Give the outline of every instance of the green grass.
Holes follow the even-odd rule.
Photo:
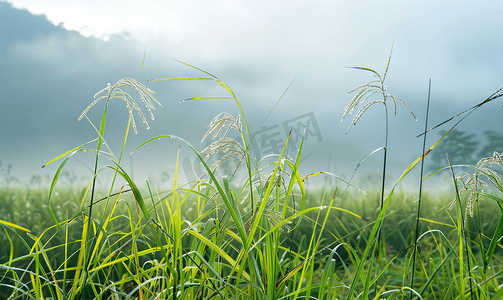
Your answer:
[[[220,114],[215,117],[206,136],[215,136],[212,144],[201,152],[181,138],[167,134],[149,139],[135,148],[155,147],[157,140],[169,137],[186,143],[198,157],[207,174],[193,182],[182,184],[178,180],[179,152],[174,169],[173,189],[167,190],[152,185],[138,186],[121,164],[131,125],[136,133],[133,111],[147,122],[134,97],[125,91],[131,87],[147,107],[153,120],[154,92],[134,79],[123,79],[99,92],[96,99],[78,119],[83,119],[99,101],[105,102],[100,125],[95,127],[97,138],[58,156],[45,165],[60,162],[48,189],[4,187],[0,190],[1,207],[0,298],[11,299],[296,299],[380,299],[384,298],[463,299],[500,299],[503,295],[499,287],[502,283],[503,265],[500,238],[503,234],[502,177],[488,168],[488,164],[503,166],[500,155],[482,161],[473,169],[473,173],[454,176],[452,192],[423,191],[419,224],[417,218],[416,194],[399,190],[401,180],[422,161],[423,155],[412,162],[386,196],[382,189],[363,193],[342,178],[323,172],[307,175],[298,172],[303,144],[302,140],[296,157],[286,157],[287,140],[281,153],[256,161],[250,154],[251,137],[241,104],[230,87],[208,72],[199,69],[206,77],[156,79],[151,81],[210,80],[224,89],[226,96],[198,97],[189,100],[230,99],[239,107],[240,115]],[[60,188],[58,182],[65,171],[66,162],[82,151],[94,151],[95,176],[83,188]],[[125,100],[129,116],[120,153],[114,153],[104,139],[108,104],[112,100]],[[214,172],[228,159],[236,159],[246,175],[245,181],[230,172],[217,177]],[[304,185],[304,180],[312,176],[335,176],[339,183],[312,190]],[[98,189],[95,183],[104,170],[112,170],[115,176],[107,190]],[[463,219],[465,209],[474,210],[474,216]],[[226,136],[231,131],[241,136],[236,140]],[[489,188],[480,184],[481,177],[490,182]],[[425,153],[432,151],[448,132]],[[381,82],[385,107],[384,78]],[[210,162],[219,152],[221,159]],[[410,287],[412,273],[416,279]],[[96,142],[95,149],[86,148]],[[447,210],[454,199],[454,208]],[[416,230],[420,236],[415,244]]]
[[[324,231],[320,233],[320,220],[324,219],[329,210],[324,210],[319,215],[315,212],[307,213],[305,218],[292,234],[282,233],[279,238],[283,241],[279,257],[283,256],[283,263],[298,265],[306,258],[309,246],[308,236],[313,233],[320,238],[319,250],[335,241],[348,244],[356,253],[363,251],[370,231],[379,211],[379,190],[366,195],[350,192],[338,192],[333,202],[329,221]],[[415,222],[415,196],[406,192],[400,192],[394,198],[382,229],[384,233],[387,253],[383,263],[390,263],[377,283],[378,288],[387,290],[407,284],[407,268],[410,264],[407,249],[412,244]],[[3,220],[31,229],[38,236],[41,228],[47,228],[53,225],[52,219],[44,202],[47,196],[47,189],[5,188],[0,191],[3,208],[2,212]],[[64,258],[68,257],[67,265],[77,264],[77,257],[80,247],[79,241],[82,236],[82,215],[69,228],[68,233],[54,228],[46,233],[42,241],[55,271],[66,263]],[[452,199],[452,192],[439,195],[427,195],[423,198],[424,216],[422,223],[422,233],[428,230],[439,230],[446,236],[452,245],[456,245],[457,231],[454,227],[455,209],[447,210]],[[108,243],[112,246],[101,256],[101,262],[105,261],[106,256],[118,249],[119,253],[116,258],[126,257],[140,251],[155,247],[157,243],[143,244],[156,239],[156,233],[143,231],[136,238],[143,241],[135,246],[129,236],[128,219],[119,217],[108,226]],[[342,246],[338,251],[332,266],[327,266],[333,245],[313,258],[310,276],[314,287],[312,294],[317,296],[320,290],[319,285],[327,268],[333,268],[335,282],[346,285],[354,271],[354,259]],[[422,265],[416,270],[418,287],[424,286],[429,276],[444,259],[441,249],[446,247],[438,234],[425,235],[418,245]],[[0,235],[3,247],[0,253],[0,261],[9,262],[10,249],[8,235],[12,240],[12,265],[25,270],[34,257],[28,253],[35,241],[24,234],[16,235],[12,229],[7,229],[8,234]],[[430,288],[424,292],[423,297],[429,298],[435,296],[440,299],[448,293],[448,298],[457,296],[455,286],[449,287],[459,270],[453,253],[444,264],[445,269],[438,273]],[[84,191],[76,188],[60,189],[53,203],[55,215],[61,217],[65,214],[78,215]],[[482,199],[481,204],[481,213],[486,221],[482,225],[482,231],[489,237],[496,230],[498,215],[498,206],[490,199]],[[307,207],[330,204],[334,189],[328,191],[318,190],[310,192],[306,202]],[[193,220],[197,218],[195,210],[189,212],[188,207],[197,207],[197,196],[190,196],[183,205],[181,220]],[[114,216],[128,215],[128,206],[135,211],[134,200],[128,192],[120,196],[124,203],[115,211]],[[468,218],[469,236],[472,244],[478,244],[478,225],[475,218]],[[502,250],[498,249],[489,274],[495,274],[503,269]],[[129,273],[118,264],[112,268],[117,278],[130,278]],[[473,259],[477,266],[483,266],[483,262],[477,247],[473,247]],[[196,240],[187,236],[182,239],[182,248],[191,249]],[[160,254],[150,253],[139,259],[142,264],[155,258],[162,260]],[[487,284],[492,284],[494,293],[503,278],[498,276]],[[345,295],[347,287],[332,289],[336,295]],[[364,220],[336,208],[343,208],[349,211],[357,212]],[[490,247],[490,239],[486,238],[482,240],[486,248]],[[169,205],[164,202],[158,210],[167,210]],[[237,253],[226,250],[233,259],[237,259]],[[130,214],[136,224],[139,218],[137,214]],[[157,196],[170,198],[169,191]],[[65,255],[65,247],[53,248],[65,244],[66,239],[68,244]],[[313,230],[316,219],[318,217],[318,230]],[[131,281],[124,281],[119,287],[123,288]],[[202,221],[203,229],[210,218]],[[103,213],[102,206],[95,211]],[[289,255],[290,246],[295,254]],[[224,238],[222,244],[231,243]],[[232,245],[227,245],[222,249],[230,249]],[[20,239],[24,239],[28,246],[24,245]],[[382,265],[378,267],[382,269],[387,265]]]

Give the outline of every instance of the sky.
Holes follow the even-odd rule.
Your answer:
[[[53,177],[59,163],[40,168],[51,159],[96,137],[96,133],[88,120],[76,120],[99,90],[125,77],[138,79],[157,93],[156,99],[164,106],[154,111],[155,120],[149,120],[150,129],[146,130],[137,114],[138,134],[129,135],[124,163],[139,181],[153,173],[159,182],[163,172],[173,173],[178,147],[186,167],[195,161],[190,149],[176,141],[163,140],[142,149],[130,156],[129,152],[145,140],[161,134],[176,134],[202,150],[208,142],[199,143],[210,121],[220,112],[228,112],[235,117],[240,113],[235,102],[224,100],[201,100],[178,103],[183,99],[206,96],[227,96],[226,91],[213,81],[146,82],[151,78],[198,77],[207,75],[178,61],[184,62],[211,73],[232,88],[239,99],[252,134],[275,136],[275,141],[284,141],[286,127],[311,124],[304,149],[303,172],[327,171],[349,178],[359,161],[374,150],[384,145],[384,106],[372,106],[346,135],[347,129],[356,112],[341,121],[344,109],[353,96],[347,91],[374,79],[369,72],[347,68],[351,66],[364,66],[383,74],[392,46],[393,50],[386,82],[387,92],[406,101],[417,117],[416,122],[405,106],[398,102],[396,117],[390,110],[389,166],[391,178],[396,180],[406,166],[421,154],[421,139],[416,138],[424,126],[428,81],[432,79],[430,121],[435,124],[478,103],[503,86],[503,42],[501,38],[503,6],[500,1],[151,1],[134,2],[113,1],[46,1],[14,0],[0,2],[0,128],[0,160],[4,176],[9,164],[14,176],[28,182],[33,174]],[[460,124],[459,129],[476,134],[483,145],[485,130],[503,131],[501,117],[503,110],[501,100],[483,107]],[[128,115],[124,104],[118,101],[110,105],[105,139],[116,155],[120,152]],[[78,153],[65,168],[79,174],[90,174],[91,153]],[[357,174],[362,175],[381,172],[382,155],[380,151],[362,164]],[[104,103],[99,103],[87,114],[97,127]],[[439,138],[438,131],[433,131],[428,138],[428,147]],[[187,178],[192,176],[188,167],[180,172]],[[261,145],[272,152],[275,145]],[[412,185],[418,179],[411,175]]]

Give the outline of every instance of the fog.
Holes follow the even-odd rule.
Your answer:
[[[164,139],[150,143],[130,156],[135,147],[152,137],[169,134],[182,137],[200,151],[209,144],[201,141],[211,120],[221,112],[227,112],[236,117],[242,113],[234,100],[204,100],[182,101],[187,98],[230,96],[216,81],[205,80],[148,82],[148,78],[209,77],[205,73],[180,62],[184,62],[213,74],[232,89],[239,100],[252,136],[256,136],[255,155],[260,156],[279,152],[292,125],[295,147],[288,148],[288,154],[295,157],[303,127],[307,127],[301,173],[327,171],[348,179],[364,157],[385,143],[385,117],[383,105],[373,105],[347,133],[348,126],[361,105],[341,122],[344,109],[354,94],[347,94],[351,89],[375,79],[370,72],[345,67],[364,66],[383,74],[392,48],[393,52],[386,80],[387,92],[406,101],[417,117],[416,122],[404,104],[397,102],[397,116],[388,102],[389,120],[388,167],[392,184],[410,163],[421,155],[422,139],[415,137],[423,131],[428,91],[428,79],[432,79],[430,116],[429,123],[434,125],[482,101],[502,86],[503,43],[499,38],[503,25],[497,21],[503,9],[496,1],[474,2],[416,3],[359,1],[332,6],[321,5],[304,6],[299,2],[266,5],[260,1],[249,7],[244,2],[233,8],[194,6],[189,14],[182,7],[173,7],[169,15],[176,16],[171,27],[153,30],[147,35],[149,25],[161,24],[156,13],[145,26],[122,27],[121,23],[93,35],[78,32],[54,21],[67,13],[46,11],[47,16],[36,14],[44,11],[44,6],[31,6],[34,13],[21,8],[33,5],[26,1],[0,2],[0,158],[4,180],[10,164],[10,174],[26,184],[34,174],[52,178],[60,160],[42,169],[43,165],[59,155],[96,138],[97,134],[92,124],[98,127],[105,102],[99,102],[87,113],[88,119],[77,120],[99,90],[125,77],[139,80],[157,93],[156,98],[163,106],[156,109],[148,130],[134,112],[139,134],[129,133],[122,163],[138,182],[150,177],[160,183],[173,181],[177,152],[180,148],[180,179],[184,182],[199,171],[186,167],[194,164],[195,154],[180,140]],[[502,132],[502,101],[497,99],[474,112],[458,126],[459,130],[477,134],[481,148],[486,142],[482,132],[488,130]],[[123,101],[116,99],[109,103],[104,139],[115,155],[119,156],[128,120],[128,111]],[[65,169],[78,175],[91,177],[94,156],[90,151],[73,155]],[[383,151],[379,151],[361,164],[355,177],[381,172]],[[440,138],[439,131],[450,127],[444,126],[428,134],[428,147]],[[419,181],[418,172],[413,172],[406,183],[413,187]],[[169,11],[169,7],[159,5],[158,11]]]

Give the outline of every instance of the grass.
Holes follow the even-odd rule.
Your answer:
[[[350,67],[356,69],[371,72],[379,79],[377,80],[373,80],[350,91],[350,93],[356,90],[359,90],[346,107],[343,115],[343,119],[349,114],[361,103],[362,103],[374,94],[378,94],[382,96],[382,100],[374,100],[369,102],[361,108],[354,118],[349,127],[348,132],[357,122],[368,109],[375,104],[383,104],[385,115],[385,133],[384,146],[375,150],[365,158],[360,163],[357,167],[369,156],[380,150],[384,150],[383,160],[382,179],[381,190],[380,209],[383,210],[385,198],[386,172],[387,164],[388,143],[389,129],[388,104],[391,100],[393,102],[395,116],[396,114],[396,102],[397,100],[403,103],[409,110],[414,118],[417,119],[412,111],[406,103],[400,98],[390,94],[386,94],[387,88],[384,84],[387,76],[391,60],[392,49],[390,53],[384,74],[382,76],[376,71],[372,69],[364,67]],[[381,242],[383,237],[379,227],[377,229],[378,233],[377,242],[373,249],[373,253],[378,253],[380,262],[386,251],[385,244]],[[349,294],[351,294],[355,288],[356,278],[358,278],[358,272],[354,278]],[[369,286],[366,286],[362,298],[368,298],[368,294]],[[361,262],[358,270],[360,270],[364,262],[366,257],[364,257]],[[370,276],[367,276],[367,285],[370,281],[369,280]]]
[[[195,181],[181,185],[178,178],[179,152],[176,161],[172,189],[165,190],[148,182],[141,188],[120,165],[131,125],[136,133],[135,112],[147,124],[141,109],[126,88],[133,89],[144,103],[153,120],[154,92],[134,79],[123,79],[101,90],[79,119],[85,118],[100,101],[105,102],[100,125],[95,127],[97,138],[58,156],[45,165],[60,162],[50,185],[48,197],[45,190],[5,186],[0,191],[2,205],[0,241],[3,247],[0,253],[0,298],[11,299],[329,299],[419,298],[424,299],[500,299],[503,265],[499,240],[503,233],[502,178],[493,168],[503,166],[499,154],[481,161],[470,174],[454,174],[452,193],[423,192],[421,214],[417,217],[416,196],[398,189],[400,182],[450,131],[409,166],[385,197],[383,189],[363,193],[341,178],[329,173],[300,174],[298,169],[304,143],[302,139],[296,158],[286,157],[287,139],[282,152],[255,161],[249,148],[252,140],[241,104],[230,87],[208,72],[199,69],[205,77],[156,79],[151,81],[208,80],[224,88],[226,96],[192,98],[187,100],[230,99],[239,107],[240,115],[220,114],[215,117],[205,138],[213,136],[213,143],[201,152],[181,138],[167,134],[149,139],[135,148],[154,147],[157,140],[170,137],[186,143],[198,157],[207,174]],[[84,151],[96,152],[94,175],[85,188],[59,188],[57,184],[68,160]],[[129,116],[120,153],[115,154],[104,140],[108,102],[115,99],[125,101]],[[308,191],[303,181],[311,176],[335,176],[338,180],[337,185]],[[235,159],[247,175],[244,180],[234,176],[235,170],[218,177],[214,174],[229,159]],[[100,191],[94,184],[104,170],[112,170],[115,174],[109,188]],[[384,99],[372,103],[386,103],[386,99],[399,99],[385,94],[384,81],[389,65],[389,59],[385,74],[376,89],[382,92]],[[469,212],[475,210],[474,217],[463,218],[465,209]],[[368,95],[361,91],[354,107]],[[239,133],[239,139],[228,138],[229,132]],[[374,88],[372,82],[360,88]],[[415,276],[414,285],[410,285],[410,276]],[[454,198],[455,209],[448,209]],[[95,141],[95,149],[86,148]],[[378,74],[372,69],[360,68]]]
[[[336,195],[333,204],[334,209],[330,213],[330,218],[338,221],[329,223],[323,232],[315,231],[321,238],[320,248],[329,245],[332,241],[337,240],[348,245],[357,253],[363,251],[369,233],[379,210],[379,190],[365,195],[349,192],[342,192]],[[412,244],[415,221],[415,196],[402,190],[395,197],[393,203],[389,208],[390,213],[387,217],[382,229],[386,238],[387,253],[385,264],[394,259],[377,282],[379,289],[382,285],[388,288],[407,285],[406,274],[403,270],[408,266],[407,248]],[[3,210],[2,215],[8,217],[8,221],[29,228],[46,228],[52,225],[51,218],[42,200],[47,197],[47,191],[43,189],[28,191],[24,188],[2,189],[1,200],[10,211]],[[455,245],[457,231],[453,222],[455,218],[455,210],[447,210],[454,197],[450,192],[439,195],[427,195],[423,197],[424,205],[421,234],[428,230],[439,230]],[[417,286],[424,286],[428,277],[443,260],[440,244],[444,243],[438,233],[423,237],[418,246],[422,264],[417,271]],[[298,263],[305,257],[309,242],[306,238],[313,230],[316,218],[323,220],[327,214],[326,209],[319,216],[315,211],[305,215],[306,219],[297,228],[291,237],[286,232],[282,234],[285,241],[284,247],[290,248],[288,237],[293,241],[292,251],[299,254]],[[134,253],[132,240],[127,238],[130,230],[128,222],[118,217],[113,223],[109,224],[109,239],[117,241],[110,251],[120,249],[117,258],[126,257]],[[69,215],[78,214],[83,192],[74,188],[59,191],[54,204],[56,217],[67,213],[63,203],[70,207]],[[451,267],[445,269],[442,277],[438,272],[438,282],[432,282],[433,286],[422,295],[427,298],[436,295],[440,300],[449,288],[449,279],[453,278],[458,266],[454,255],[450,254],[446,263],[451,263]],[[353,257],[340,245],[333,265],[335,278],[341,283],[348,282],[354,272]],[[333,246],[312,259],[312,279],[315,291],[319,292],[319,286],[327,267]],[[490,234],[496,231],[497,222],[490,222],[499,218],[498,206],[488,199],[482,199],[481,204],[481,213],[486,221],[482,225],[482,231]],[[16,236],[9,230],[15,251],[12,256],[19,259],[12,263],[21,267],[27,264],[33,258],[29,254],[29,247],[23,247],[20,236]],[[78,242],[82,235],[82,226],[75,222],[69,230],[67,240],[72,241],[68,246],[67,253],[77,253],[67,261],[68,266],[77,262],[76,257],[79,250]],[[326,191],[320,190],[312,191],[306,200],[306,206],[327,205],[331,202],[334,190]],[[66,235],[60,234],[54,226],[43,240],[48,246],[65,244]],[[65,252],[63,248],[55,248],[47,251],[54,266],[63,266],[65,261]],[[122,207],[115,211],[115,216],[128,215],[127,205],[134,207],[134,199],[126,192],[122,197]],[[475,218],[468,218],[468,226],[471,240],[474,245],[478,242],[478,225]],[[502,270],[501,249],[496,249],[496,257],[490,270],[495,273]],[[193,220],[198,216],[187,209],[182,209],[182,220]],[[144,232],[136,238],[147,241],[155,239],[153,232]],[[189,198],[183,207],[197,207],[197,195]],[[9,261],[9,247],[4,247],[0,257],[1,261]],[[193,240],[185,236],[182,247],[190,249]],[[348,210],[360,212],[362,219],[337,208],[343,208]],[[483,266],[480,253],[473,253],[478,265]],[[333,289],[336,295],[345,295],[345,288]],[[7,246],[9,242],[6,235],[2,235],[2,245]],[[485,248],[489,247],[490,241],[489,237],[483,237]],[[290,251],[284,250],[281,254],[285,256],[286,264]],[[27,211],[25,218],[14,212]],[[501,277],[496,277],[493,284],[501,283]],[[121,288],[125,288],[125,284],[117,284]],[[27,243],[32,246],[33,241],[28,240]],[[455,288],[449,295],[455,295]],[[464,203],[469,195],[464,195]],[[119,272],[120,268],[116,266],[115,271]],[[344,270],[344,263],[349,270]],[[117,273],[118,277],[126,275]],[[95,211],[101,212],[101,207]],[[106,191],[99,192],[106,195]],[[39,233],[33,229],[35,235]]]

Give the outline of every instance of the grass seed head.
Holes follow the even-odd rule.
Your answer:
[[[121,99],[126,102],[126,106],[130,117],[131,118],[135,134],[137,133],[137,129],[133,114],[133,110],[136,110],[148,130],[149,128],[148,123],[136,101],[131,95],[123,91],[120,87],[131,87],[137,92],[150,114],[152,120],[155,120],[152,111],[156,109],[153,102],[157,103],[161,107],[163,106],[152,96],[157,94],[156,93],[141,83],[131,78],[124,78],[117,81],[112,87],[109,82],[107,86],[94,95],[95,100],[85,109],[78,119],[80,121],[94,105],[102,99],[106,99],[107,102],[113,99]],[[106,95],[101,95],[106,92]]]

